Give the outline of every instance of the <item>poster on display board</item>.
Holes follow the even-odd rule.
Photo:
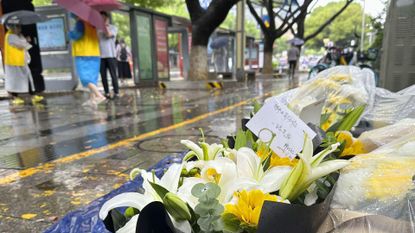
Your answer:
[[[44,22],[37,23],[37,29],[39,42],[39,46],[42,51],[58,51],[67,50],[67,43],[65,31],[65,17],[56,17]]]
[[[156,40],[157,64],[157,68],[158,78],[161,79],[168,79],[169,77],[169,56],[168,51],[167,30],[168,24],[166,20],[155,19],[154,24]]]
[[[152,42],[151,29],[151,18],[147,15],[136,15],[137,26],[138,50],[139,72],[139,76],[141,80],[151,80],[154,78],[153,75]]]

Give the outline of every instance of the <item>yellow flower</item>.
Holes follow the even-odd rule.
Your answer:
[[[283,166],[289,166],[293,167],[298,163],[298,159],[293,159],[291,160],[290,158],[286,157],[283,158],[278,156],[277,154],[273,153],[271,157],[270,167]]]
[[[414,185],[412,181],[412,178],[414,174],[415,160],[411,159],[406,159],[402,161],[382,161],[378,164],[376,168],[366,181],[366,197],[372,199],[385,201],[391,198],[401,198],[407,194],[408,190],[414,188]]]
[[[321,124],[321,128],[323,131],[327,131],[334,122],[336,122],[337,118],[338,118],[338,114],[331,109],[330,108],[326,108],[322,111],[326,114],[329,114],[329,116],[327,120]]]
[[[359,140],[352,137],[344,140],[346,140],[346,145],[340,156],[340,157],[348,155],[355,155],[364,154],[368,152],[364,147],[364,144]],[[351,144],[350,142],[351,139]]]
[[[353,143],[354,139],[352,135],[349,131],[341,131],[337,132],[337,138],[338,142],[345,142],[345,146],[346,148],[351,146]]]
[[[292,167],[296,165],[298,161],[298,159],[291,159],[287,157],[282,158],[274,152],[272,152],[271,156],[270,167],[283,166],[290,166]],[[269,152],[269,148],[265,146],[260,146],[257,152],[256,152],[259,157],[263,160],[265,159],[265,156],[267,156]]]
[[[240,221],[244,222],[250,226],[255,227],[258,225],[260,215],[264,201],[283,202],[281,198],[275,195],[266,194],[259,190],[253,190],[249,191],[243,190],[234,194],[237,199],[236,204],[226,204],[224,214],[232,214],[237,217]]]

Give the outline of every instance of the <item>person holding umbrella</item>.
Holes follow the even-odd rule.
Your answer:
[[[72,51],[75,62],[77,72],[82,84],[90,89],[90,99],[82,105],[95,107],[100,103],[106,99],[99,91],[97,87],[97,82],[100,69],[100,57],[101,55],[99,43],[99,38],[97,33],[97,29],[102,30],[106,28],[104,19],[100,13],[100,11],[108,11],[120,8],[121,6],[117,0],[54,0],[58,5],[71,12],[77,21],[75,27],[69,34],[72,41]]]
[[[95,107],[106,99],[99,91],[97,87],[97,83],[100,69],[100,53],[99,40],[96,28],[92,26],[92,25],[73,14],[71,15],[76,21],[75,27],[69,32],[69,36],[72,41],[73,39],[72,48],[72,54],[75,59],[76,72],[83,86],[89,88],[90,92],[90,96],[89,100],[84,103],[83,106]]]
[[[291,48],[288,50],[287,55],[287,59],[289,63],[289,79],[292,78],[294,78],[295,70],[296,70],[298,61],[299,61],[300,53],[299,47],[303,45],[305,41],[299,38],[296,37],[292,39],[287,41],[287,42],[291,44]]]
[[[47,18],[34,12],[21,10],[9,13],[5,15],[1,18],[1,23],[5,25],[8,29],[5,38],[4,48],[5,76],[5,89],[12,97],[12,104],[16,105],[20,105],[24,104],[24,100],[18,94],[33,94],[34,83],[32,75],[29,67],[30,59],[29,51],[32,47],[27,38],[24,37],[22,33],[21,25],[27,25],[46,20]],[[43,96],[32,95],[32,104],[36,104],[43,100]]]
[[[297,46],[296,47],[294,43],[292,43],[290,48],[287,53],[287,59],[289,63],[289,79],[293,79],[294,77],[295,72],[297,64],[297,62],[299,59],[300,55],[300,51]]]

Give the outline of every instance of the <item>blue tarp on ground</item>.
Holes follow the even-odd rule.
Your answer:
[[[111,233],[106,230],[105,226],[98,216],[99,211],[101,207],[106,201],[119,194],[126,192],[132,192],[137,191],[139,187],[141,187],[143,181],[141,177],[133,181],[129,181],[123,185],[119,188],[96,200],[92,202],[88,205],[80,209],[71,212],[62,218],[56,223],[44,232],[47,233]],[[164,173],[164,169],[166,169],[173,163],[181,163],[182,157],[180,156],[168,156],[160,161],[155,165],[148,170],[155,170],[156,176],[160,177]]]

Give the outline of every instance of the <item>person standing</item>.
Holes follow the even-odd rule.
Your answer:
[[[291,44],[291,48],[288,51],[287,55],[287,59],[289,63],[289,79],[292,78],[294,78],[295,70],[296,70],[297,62],[300,56],[300,52],[298,48],[293,44]]]
[[[111,77],[114,94],[114,97],[117,97],[119,94],[119,90],[118,79],[116,71],[117,64],[116,57],[116,40],[117,30],[116,26],[110,24],[110,19],[108,13],[102,11],[101,14],[104,19],[106,27],[104,31],[99,32],[100,45],[101,57],[101,66],[100,70],[102,82],[104,89],[106,98],[110,99],[111,97],[108,84],[107,75],[107,70],[109,70]]]
[[[128,79],[132,78],[130,66],[129,62],[132,58],[131,52],[124,39],[122,38],[121,38],[118,43],[116,51],[117,51],[118,71],[119,76],[122,82],[126,79]]]
[[[72,41],[73,39],[72,48],[72,54],[75,60],[76,71],[83,86],[89,88],[90,92],[90,96],[89,100],[82,105],[84,106],[96,107],[100,103],[106,99],[99,91],[97,87],[97,84],[100,67],[100,53],[99,40],[98,36],[97,31],[91,24],[82,20],[73,14],[70,15],[75,18],[76,22],[75,27],[69,32],[69,36]]]
[[[27,93],[31,93],[33,86],[33,79],[28,65],[30,62],[30,56],[28,50],[32,47],[25,37],[21,33],[21,25],[7,25],[8,30],[5,36],[5,87],[6,91],[12,96],[12,103],[15,105],[20,105],[24,104],[24,100],[17,95]],[[35,95],[32,98],[32,103],[34,104],[42,101],[43,97]]]

